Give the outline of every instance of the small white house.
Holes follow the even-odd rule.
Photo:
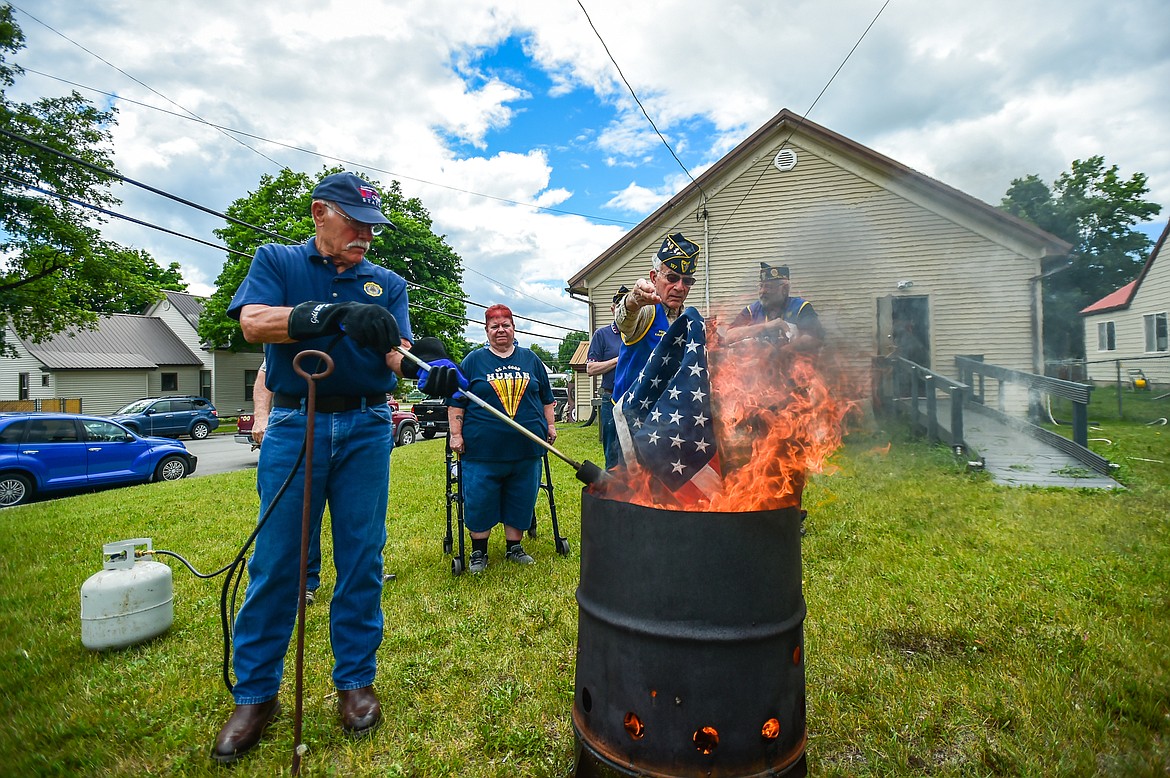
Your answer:
[[[1123,382],[1132,385],[1131,379],[1140,374],[1152,384],[1170,384],[1170,266],[1170,258],[1158,262],[1170,231],[1168,222],[1137,279],[1082,309],[1086,357],[1087,379],[1100,383],[1116,382],[1119,374]]]

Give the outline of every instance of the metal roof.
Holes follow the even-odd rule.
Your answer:
[[[40,343],[21,338],[22,345],[48,369],[153,369],[165,366],[202,366],[202,362],[160,318],[123,314],[100,317],[95,329],[70,329]]]
[[[199,318],[204,308],[204,299],[187,293],[168,290],[164,290],[166,298],[178,312],[186,318],[193,328],[197,330]]]

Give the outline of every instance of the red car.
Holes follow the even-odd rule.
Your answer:
[[[413,412],[401,410],[396,399],[389,397],[388,402],[391,409],[395,430],[395,443],[399,446],[409,445],[417,439],[419,431],[419,421]],[[236,442],[254,445],[251,436],[251,432],[254,421],[253,414],[241,413],[238,417],[237,425]]]

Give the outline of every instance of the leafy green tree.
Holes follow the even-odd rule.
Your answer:
[[[557,371],[557,359],[550,351],[538,344],[533,343],[528,348],[535,353],[540,360],[550,367],[553,371]]]
[[[401,274],[411,285],[409,292],[411,323],[415,337],[434,336],[441,338],[454,359],[460,359],[468,347],[461,334],[466,309],[461,300],[461,260],[441,236],[433,234],[431,218],[419,199],[405,197],[397,180],[386,187],[364,175],[383,194],[383,210],[398,228],[374,237],[367,259]],[[270,242],[302,242],[312,237],[314,229],[310,211],[312,190],[323,177],[343,170],[337,167],[325,169],[315,177],[285,169],[276,175],[262,175],[258,189],[232,203],[225,213],[233,218],[283,237],[284,241],[232,221],[214,233],[238,254],[229,255],[216,282],[217,289],[205,306],[198,328],[202,339],[235,350],[249,350],[238,324],[225,313],[250,267],[257,246]]]
[[[1120,176],[1116,165],[1106,167],[1103,157],[1095,156],[1085,160],[1074,160],[1070,170],[1057,177],[1051,188],[1034,174],[1013,181],[1001,203],[1003,209],[1073,244],[1068,268],[1044,279],[1044,335],[1046,358],[1051,359],[1082,358],[1085,352],[1079,310],[1135,279],[1148,257],[1152,241],[1133,227],[1155,217],[1161,210],[1160,205],[1143,199],[1148,190],[1146,174],[1136,173],[1127,180]]]
[[[102,238],[97,227],[104,221],[92,211],[66,198],[108,207],[119,202],[109,191],[113,178],[22,140],[26,138],[107,170],[112,170],[109,146],[115,112],[98,110],[76,92],[64,97],[40,99],[30,104],[10,101],[5,92],[24,71],[6,59],[24,47],[24,38],[9,5],[0,6],[0,127],[12,135],[0,134],[0,158],[4,172],[0,180],[0,329],[10,323],[19,335],[38,343],[68,328],[95,326],[99,313],[140,312],[143,306],[162,297],[159,288],[186,289],[175,264],[164,271],[144,252],[125,248]],[[2,344],[0,354],[15,355],[12,344]]]

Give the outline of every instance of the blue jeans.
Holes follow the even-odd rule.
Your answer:
[[[599,412],[601,440],[603,446],[606,470],[623,463],[614,419],[614,407],[612,394],[602,392]]]
[[[333,681],[338,690],[350,690],[372,685],[376,672],[376,652],[382,640],[383,620],[381,605],[383,550],[385,544],[390,454],[393,444],[393,421],[387,404],[341,413],[315,415],[310,532],[318,535],[326,501],[330,507],[336,582],[330,604],[330,636],[334,656]],[[279,691],[285,655],[295,624],[299,593],[301,530],[304,488],[303,463],[257,536],[248,566],[249,584],[234,626],[234,668],[237,679],[233,692],[236,704],[257,704],[274,698]],[[305,437],[307,415],[297,409],[273,408],[260,456],[257,477],[261,517],[292,469]]]

